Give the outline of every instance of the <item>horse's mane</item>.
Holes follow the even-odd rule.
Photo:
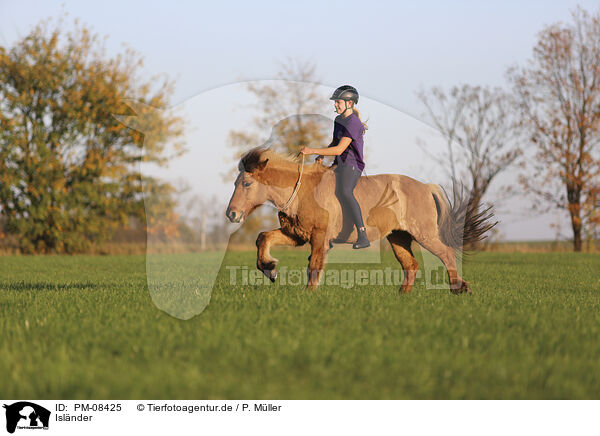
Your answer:
[[[284,169],[292,169],[297,172],[298,166],[302,162],[302,158],[289,153],[284,154],[267,147],[259,146],[254,148],[253,148],[243,155],[239,162],[238,167],[239,171],[252,172],[256,170],[259,163],[268,159],[269,161],[267,165],[269,167]],[[307,166],[306,163],[304,171],[323,171],[327,169],[325,166],[312,164]]]

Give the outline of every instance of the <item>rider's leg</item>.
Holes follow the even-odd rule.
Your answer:
[[[335,194],[340,203],[342,211],[342,229],[333,241],[337,243],[342,243],[346,242],[354,227],[354,219],[352,213],[348,207],[346,198],[348,194],[345,190],[345,186],[350,182],[344,176],[344,166],[341,162],[335,170],[336,181]]]
[[[341,183],[339,183],[341,196],[345,205],[345,209],[350,215],[357,229],[358,236],[357,241],[353,246],[353,248],[364,248],[369,246],[370,244],[366,235],[366,231],[364,224],[360,207],[354,195],[353,191],[361,175],[361,171],[349,165],[344,165],[338,167],[339,171],[337,177]]]

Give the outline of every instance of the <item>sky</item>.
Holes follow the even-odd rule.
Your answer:
[[[189,154],[180,162],[174,162],[165,177],[184,177],[192,184],[210,185],[226,203],[233,187],[216,179],[232,165],[223,142],[229,129],[245,127],[255,113],[249,103],[252,99],[240,81],[266,81],[276,78],[280,62],[288,58],[308,60],[316,65],[320,93],[326,101],[333,89],[342,84],[353,84],[361,94],[360,108],[370,121],[364,147],[370,160],[367,164],[368,173],[391,172],[406,174],[427,182],[443,183],[443,172],[433,164],[416,144],[416,138],[430,137],[433,150],[442,143],[436,142],[415,91],[436,86],[449,87],[466,83],[473,85],[506,86],[505,73],[510,65],[524,65],[531,56],[537,33],[546,25],[560,21],[569,23],[571,11],[578,5],[592,12],[598,11],[599,1],[480,1],[360,2],[356,1],[304,2],[255,1],[251,2],[116,2],[27,1],[11,2],[0,0],[0,44],[10,46],[42,19],[67,13],[107,38],[105,43],[109,55],[123,52],[123,44],[138,51],[145,59],[144,72],[148,77],[164,72],[176,82],[172,105],[181,109],[192,126],[187,136]],[[556,232],[548,226],[559,218],[565,225],[567,218],[559,214],[533,215],[528,212],[529,200],[523,197],[497,203],[497,214],[502,237],[509,240],[554,239]],[[516,180],[516,172],[502,174],[485,200],[496,203],[495,195],[501,185]],[[568,227],[564,225],[563,236],[571,236]],[[333,111],[323,116],[334,117]]]

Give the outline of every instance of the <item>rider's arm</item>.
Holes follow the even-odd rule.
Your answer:
[[[317,155],[317,158],[316,156],[315,161],[319,161],[324,159],[325,156],[323,155]],[[336,142],[336,140],[332,140],[330,144],[326,147],[328,148],[332,147]]]
[[[342,137],[337,145],[333,147],[323,148],[311,149],[312,153],[324,156],[336,156],[341,155],[350,144],[352,142],[352,138],[346,137]]]

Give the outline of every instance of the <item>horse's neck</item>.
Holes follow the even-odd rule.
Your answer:
[[[265,182],[269,187],[269,200],[273,202],[277,208],[281,210],[291,197],[300,175],[300,165],[288,165],[273,170],[269,175],[270,177]],[[302,172],[301,185],[294,199],[284,213],[290,216],[297,216],[301,212],[305,205],[300,204],[302,198],[306,198],[305,194],[308,190],[312,190],[316,194],[317,186],[325,176],[329,178],[326,189],[331,190],[328,194],[335,195],[335,176],[332,170],[321,173],[313,167],[308,168],[305,166]],[[330,174],[330,178],[326,175]]]
[[[278,209],[282,209],[291,197],[299,177],[299,167],[294,168],[290,167],[288,168],[279,168],[275,171],[272,172],[273,178],[266,183],[269,187],[269,198],[275,205]],[[289,214],[293,212],[295,215],[297,208],[297,202],[298,194],[285,213]]]

